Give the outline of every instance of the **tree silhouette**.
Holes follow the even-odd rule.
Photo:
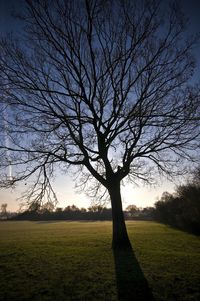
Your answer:
[[[8,217],[7,208],[7,203],[3,203],[2,205],[1,203],[1,217],[6,218]]]
[[[15,178],[8,180],[1,178],[1,186],[6,187],[30,178],[33,182],[25,197],[28,203],[41,203],[44,199],[48,202],[55,198],[50,181],[58,167],[66,172],[72,165],[75,169],[80,183],[95,194],[99,192],[104,195],[103,189],[108,192],[111,201],[113,222],[113,248],[131,248],[127,233],[122,210],[120,183],[127,179],[133,181],[141,180],[150,181],[156,175],[156,171],[171,174],[180,171],[183,159],[192,159],[197,142],[198,133],[198,90],[187,83],[193,74],[194,62],[191,54],[196,38],[186,39],[183,19],[178,8],[174,5],[161,17],[162,8],[157,1],[109,1],[94,0],[72,1],[36,1],[26,0],[26,13],[21,17],[25,25],[24,34],[19,42],[9,37],[1,39],[0,48],[0,55],[2,103],[2,111],[7,105],[12,113],[7,121],[11,144],[7,147],[1,135],[1,165],[4,169],[11,163],[15,168]],[[10,162],[6,162],[6,152],[9,148]]]

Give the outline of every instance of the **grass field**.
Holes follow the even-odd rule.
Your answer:
[[[30,300],[37,301],[50,300],[61,301],[68,300],[81,301],[97,300],[101,301],[124,300],[178,300],[182,301],[189,300],[200,300],[200,242],[199,238],[157,223],[137,221],[127,222],[128,230],[134,252],[128,254],[124,252],[112,254],[111,246],[111,222],[27,222],[0,222],[0,300],[7,301],[16,301]],[[151,297],[147,297],[146,292],[147,286]]]

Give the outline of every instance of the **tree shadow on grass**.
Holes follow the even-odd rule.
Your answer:
[[[118,299],[120,301],[153,301],[155,300],[151,291],[148,285],[148,283],[145,277],[135,256],[133,250],[113,250],[114,256],[116,276],[117,285]]]

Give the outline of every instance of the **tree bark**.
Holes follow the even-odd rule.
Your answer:
[[[108,190],[110,195],[111,200],[112,212],[113,229],[112,246],[113,249],[132,249],[131,244],[128,235],[127,231],[123,212],[122,208],[122,204],[120,188],[120,181],[115,181]]]

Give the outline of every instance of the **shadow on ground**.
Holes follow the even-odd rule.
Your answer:
[[[118,299],[120,301],[155,301],[152,293],[148,285],[148,283],[145,277],[135,256],[133,250],[127,250],[123,251],[119,250],[113,250],[114,256],[116,276],[117,285]]]

